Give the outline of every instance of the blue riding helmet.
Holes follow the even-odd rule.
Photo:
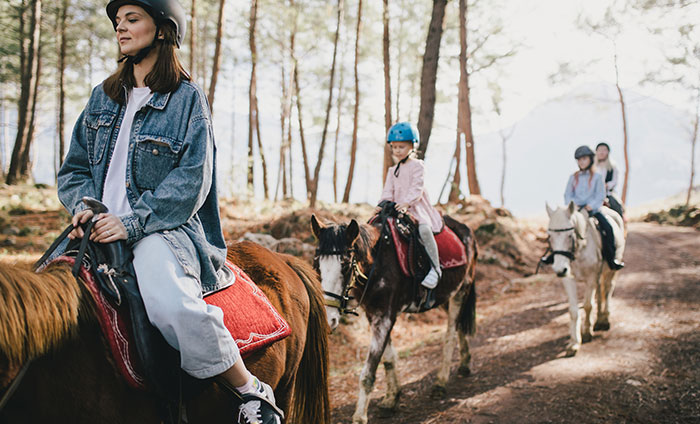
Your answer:
[[[388,132],[387,137],[387,143],[390,143],[394,141],[409,141],[413,143],[419,143],[419,134],[415,126],[408,122],[398,122],[391,127]]]

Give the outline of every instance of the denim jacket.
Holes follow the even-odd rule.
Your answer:
[[[147,235],[158,233],[165,239],[186,273],[200,281],[204,293],[215,291],[229,284],[230,277],[223,267],[226,255],[226,247],[221,227],[216,186],[216,151],[210,110],[205,96],[199,87],[191,82],[183,81],[175,91],[166,94],[154,93],[150,100],[135,114],[130,135],[125,182],[128,201],[134,213],[119,217],[127,230],[127,244],[132,245]],[[86,207],[81,202],[83,195],[102,199],[106,174],[126,108],[108,97],[100,84],[94,89],[85,108],[75,124],[68,153],[58,175],[58,196],[65,208],[73,215]]]

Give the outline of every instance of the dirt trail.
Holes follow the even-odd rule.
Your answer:
[[[479,281],[478,334],[470,340],[472,348],[472,377],[461,378],[454,371],[445,400],[429,399],[430,389],[440,357],[444,313],[435,310],[421,316],[401,316],[394,333],[394,343],[400,353],[399,372],[403,390],[398,412],[391,418],[379,418],[377,404],[384,390],[384,372],[380,368],[370,412],[370,423],[546,423],[573,422],[596,423],[671,423],[700,422],[700,233],[693,229],[633,222],[630,226],[625,259],[627,266],[618,276],[611,306],[611,331],[596,334],[573,358],[562,358],[568,335],[568,306],[562,285],[549,274],[541,278],[504,282]],[[331,355],[333,364],[331,387],[334,423],[349,423],[356,398],[357,378],[366,354],[367,339],[365,322],[355,321],[343,335],[333,335]],[[579,285],[579,300],[584,289]]]

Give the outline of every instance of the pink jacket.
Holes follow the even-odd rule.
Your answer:
[[[431,204],[427,193],[424,186],[424,161],[411,158],[401,165],[399,169],[399,175],[395,177],[394,172],[396,165],[389,168],[380,201],[387,200],[410,205],[408,211],[420,224],[425,224],[430,225],[433,232],[436,233],[442,230],[443,224],[443,220],[440,214]]]

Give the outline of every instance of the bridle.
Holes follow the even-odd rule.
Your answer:
[[[341,262],[345,263],[349,262],[349,266],[344,266],[345,270],[341,271],[343,275],[343,289],[341,294],[337,294],[329,291],[324,291],[325,296],[330,297],[325,299],[325,305],[337,308],[341,315],[351,314],[358,315],[356,311],[363,300],[368,288],[368,277],[361,271],[356,255],[356,248],[354,245],[346,250],[321,251],[320,248],[316,250],[315,259],[316,263],[320,256],[341,256]],[[353,308],[348,308],[349,301],[355,298],[350,295],[350,291],[361,287],[363,291],[357,306]],[[342,261],[347,254],[349,257],[349,261]],[[346,278],[347,272],[349,274]]]
[[[548,229],[548,231],[555,232],[560,232],[575,231],[574,237],[571,237],[571,250],[552,250],[550,245],[548,250],[550,250],[552,255],[561,255],[566,257],[572,261],[575,260],[575,254],[577,247],[577,242],[576,244],[577,239],[581,238],[577,231],[576,233],[576,228],[572,226],[567,228],[557,229]]]

